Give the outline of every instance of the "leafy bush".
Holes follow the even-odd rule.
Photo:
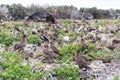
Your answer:
[[[87,43],[86,46],[87,44],[87,48],[89,52],[92,51],[97,52],[96,45],[92,43]]]
[[[28,43],[33,44],[37,44],[40,40],[39,36],[35,35],[31,35],[27,37],[27,39]]]
[[[68,45],[64,45],[64,46],[59,48],[59,49],[62,54],[63,55],[61,60],[64,62],[66,62],[67,60],[67,63],[71,63],[70,62],[69,58],[70,60],[70,57],[71,54],[74,55],[76,54],[76,50],[82,50],[82,49],[81,45],[79,45],[75,44],[77,45],[70,44],[66,44]],[[68,61],[68,60],[69,60],[69,61]]]
[[[66,45],[60,48],[60,52],[64,55],[66,55],[70,53],[71,53],[75,54],[76,52],[76,50],[82,50],[82,46],[81,45],[77,45],[69,44],[67,45]]]
[[[4,40],[3,43],[9,45],[11,45],[14,39],[14,37],[13,36],[9,36],[3,39]]]
[[[73,44],[75,45],[71,44],[68,44],[60,48],[60,52],[64,55],[71,53],[75,54],[76,52],[76,50],[78,50],[82,52],[86,52],[87,53],[91,51],[95,51],[93,52],[97,51],[94,44],[89,43],[85,44],[87,45],[87,49],[83,49],[81,45],[79,44]]]
[[[11,45],[13,41],[15,38],[14,36],[4,31],[5,32],[1,32],[0,35],[0,44],[4,44]]]
[[[58,31],[57,29],[57,34],[64,34],[64,30],[63,29],[59,29]]]
[[[3,58],[1,62],[0,63],[0,79],[5,80],[24,80],[25,78],[29,80],[37,80],[41,78],[44,72],[41,71],[40,73],[40,71],[32,73],[30,69],[30,66],[28,65],[23,65],[21,62],[22,59],[17,52],[13,53],[9,52],[0,52],[0,57],[2,57]]]
[[[59,68],[54,68],[53,71],[54,72],[57,74],[58,80],[62,79],[63,80],[80,80],[79,75],[78,68],[74,66],[70,65],[63,65]]]
[[[9,67],[6,67],[4,71],[1,76],[3,79],[9,79],[14,80],[12,79],[17,79],[20,80],[18,79],[23,80],[24,78],[28,78],[31,77],[30,67],[29,66],[25,66],[18,64],[12,65],[14,64],[9,64]]]
[[[16,79],[21,80],[25,78],[29,78],[31,75],[30,71],[30,67],[29,66],[25,66],[21,64],[20,65],[20,60],[21,62],[19,55],[18,57],[18,53],[10,53],[0,52],[0,56],[5,58],[4,59],[1,63],[0,61],[0,67],[4,68],[3,69],[2,73],[0,73],[0,76],[1,78],[6,80],[7,79],[11,80]]]

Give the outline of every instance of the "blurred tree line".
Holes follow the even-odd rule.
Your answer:
[[[24,16],[30,15],[36,12],[41,12],[45,13],[47,12],[51,12],[52,8],[55,8],[57,11],[57,17],[63,19],[72,19],[70,18],[77,19],[83,19],[83,17],[87,19],[88,17],[93,16],[90,18],[96,19],[117,18],[119,15],[120,17],[119,13],[120,15],[120,10],[116,9],[118,10],[108,9],[110,10],[97,9],[96,7],[88,8],[83,8],[77,9],[76,7],[72,6],[53,6],[43,5],[45,6],[35,5],[33,4],[29,6],[25,7],[23,5],[19,4],[14,4],[10,5],[0,5],[0,16],[6,14],[6,13],[10,16],[16,20],[19,19],[23,19],[26,17]],[[85,16],[88,15],[87,17]]]

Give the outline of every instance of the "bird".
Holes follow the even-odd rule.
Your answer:
[[[14,51],[18,50],[22,50],[24,46],[25,48],[26,44],[26,35],[23,31],[22,34],[22,40],[20,42],[16,42],[14,45]]]
[[[49,40],[45,35],[39,34],[39,36],[41,39],[41,40],[49,42]]]
[[[48,22],[52,22],[50,23],[55,24],[55,18],[51,13],[47,13],[46,20],[44,21]]]
[[[55,58],[52,51],[49,49],[48,45],[44,45],[42,49],[42,52],[48,57],[52,59],[54,59]]]
[[[106,47],[112,51],[118,46],[115,44],[111,44],[113,45],[109,45]]]
[[[22,50],[21,49],[20,54],[22,54],[22,55],[25,59],[26,61],[29,57],[33,58],[34,56],[34,52],[30,50]]]
[[[87,49],[87,46],[85,41],[82,37],[81,40],[81,45],[84,50]]]
[[[37,54],[33,57],[36,59],[42,57],[42,55],[41,54]]]
[[[14,26],[14,30],[16,30],[21,33],[21,31],[15,24]]]
[[[55,33],[48,35],[50,36],[50,40],[54,42],[58,40],[58,35]]]
[[[116,39],[118,38],[112,40],[114,41],[111,42],[116,43],[120,43],[120,39]]]
[[[75,58],[75,61],[79,67],[79,69],[81,69],[85,68],[87,70],[91,68],[87,65],[87,61],[90,61],[88,59],[77,50]]]
[[[53,42],[50,42],[50,47],[53,51],[55,53],[61,56],[62,56],[62,55],[58,49],[54,46]]]

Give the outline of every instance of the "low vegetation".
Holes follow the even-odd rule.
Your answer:
[[[10,23],[15,23],[20,29],[22,28],[26,28],[25,31],[27,34],[27,44],[34,44],[39,45],[37,44],[42,42],[42,41],[39,36],[39,34],[32,34],[31,31],[34,27],[31,22],[29,25],[29,27],[27,27],[22,23],[24,22],[15,21],[17,22],[5,22],[7,27],[5,28],[4,29],[0,23],[0,46],[0,80],[45,80],[49,78],[54,78],[54,76],[50,76],[51,74],[55,74],[56,75],[55,77],[59,80],[80,80],[79,69],[77,65],[73,63],[75,62],[71,60],[71,56],[76,56],[76,51],[78,51],[84,54],[84,56],[91,60],[95,60],[88,55],[90,54],[97,58],[104,58],[108,60],[113,59],[120,59],[120,52],[119,54],[120,49],[118,48],[117,48],[114,50],[113,51],[106,48],[99,48],[97,43],[100,43],[100,40],[96,41],[96,43],[93,43],[89,41],[86,41],[86,47],[85,49],[83,48],[81,42],[80,44],[80,39],[81,37],[86,38],[86,36],[83,36],[87,33],[82,31],[79,32],[71,31],[71,29],[73,25],[71,24],[69,24],[69,22],[74,23],[70,20],[61,20],[62,24],[67,26],[63,27],[68,29],[68,32],[64,32],[66,31],[62,28],[57,30],[56,32],[58,36],[58,40],[61,40],[59,45],[56,41],[56,46],[62,55],[62,57],[56,57],[56,62],[53,64],[57,64],[61,65],[57,67],[52,67],[52,69],[50,70],[45,70],[43,66],[46,65],[41,61],[37,59],[36,58],[36,56],[32,58],[24,59],[24,57],[18,52],[20,51],[15,51],[15,52],[12,50],[14,41],[21,41],[21,33],[17,33],[17,35],[13,35],[13,25],[12,27]],[[103,27],[109,25],[113,26],[114,23],[118,23],[119,27],[119,20],[98,20],[97,24],[94,19],[91,21],[87,21],[92,24],[90,25],[94,28],[99,27],[100,24]],[[71,41],[67,42],[65,42],[62,38],[65,36],[69,36],[70,38]],[[34,67],[37,67],[37,70],[33,71],[32,70],[33,66],[31,66],[32,60],[34,63],[36,63]],[[120,75],[115,75],[117,76],[114,76],[113,80],[119,80],[120,76],[119,78]],[[37,55],[41,54],[45,54],[43,53],[41,53],[39,49],[37,52],[36,50]],[[36,26],[41,27],[41,23],[37,22],[36,25]],[[6,45],[10,47],[6,50],[4,50],[4,46]],[[116,32],[115,36],[120,36],[120,32]],[[94,77],[90,76],[89,80],[94,80]],[[75,41],[71,39],[74,39],[76,35],[77,39]],[[42,27],[47,27],[45,23]],[[81,21],[77,21],[81,24],[83,23]],[[33,60],[38,60],[38,61],[34,62],[35,61]],[[48,65],[52,65],[52,62],[51,64]],[[47,42],[48,41],[44,42],[47,43]],[[52,28],[51,31],[52,33]],[[49,77],[48,75],[49,73]]]

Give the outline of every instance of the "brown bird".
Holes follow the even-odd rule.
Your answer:
[[[16,30],[21,33],[21,31],[15,24],[14,26],[14,30]]]
[[[117,47],[118,47],[118,45],[120,42],[120,40],[118,39],[114,39],[112,42],[112,44],[106,47],[112,51]]]
[[[22,54],[22,55],[26,61],[27,60],[28,60],[29,57],[34,58],[34,52],[32,51],[26,50],[22,50],[21,49],[20,54]]]
[[[107,60],[103,58],[95,58],[93,55],[89,54],[87,55],[89,56],[95,60],[100,60],[104,63],[110,63],[112,61],[108,60]]]
[[[53,54],[52,50],[49,50],[51,49],[47,46],[49,45],[44,45],[43,49],[42,47],[42,52],[48,57],[52,59],[54,59],[55,58]]]
[[[85,56],[80,53],[79,52],[78,50],[75,57],[75,60],[80,69],[85,68],[86,70],[91,68],[89,66],[88,68],[87,61],[89,61]]]
[[[112,43],[120,43],[120,39],[113,39]]]
[[[110,45],[106,47],[112,51],[117,47],[117,46],[118,45],[113,43]]]
[[[84,50],[87,49],[87,46],[85,41],[82,37],[81,39],[81,43],[82,47]]]
[[[56,32],[51,35],[50,36],[50,37],[53,42],[58,40],[58,36]]]
[[[42,55],[41,54],[37,54],[33,57],[37,59],[38,58],[42,57]]]
[[[50,42],[50,47],[53,51],[55,53],[61,56],[62,56],[62,55],[58,49],[54,46],[53,42]]]
[[[26,44],[26,33],[25,35],[23,31],[22,34],[22,40],[21,41],[16,43],[14,46],[14,50],[22,50],[24,46],[25,48]]]

